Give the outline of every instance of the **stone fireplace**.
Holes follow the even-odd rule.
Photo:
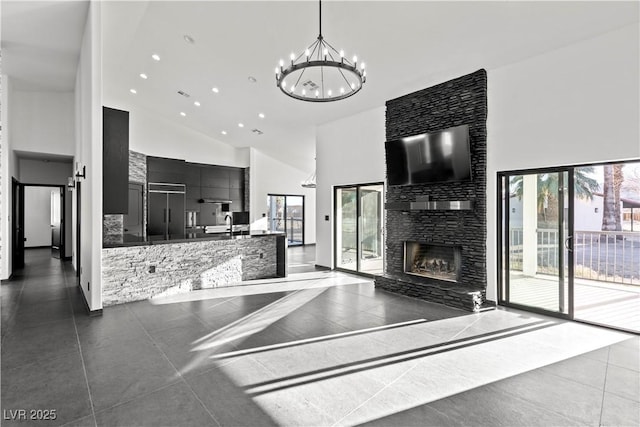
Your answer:
[[[485,303],[487,282],[486,249],[487,236],[486,223],[486,188],[487,184],[486,165],[487,76],[484,69],[386,102],[386,137],[387,141],[468,124],[472,174],[469,180],[387,186],[385,205],[385,257],[384,274],[375,277],[376,287],[408,296],[471,311],[483,310],[492,303]]]
[[[426,243],[411,241],[404,241],[404,272],[408,274],[429,278],[451,282],[458,282],[461,263],[461,250],[459,246],[449,245],[437,245]]]

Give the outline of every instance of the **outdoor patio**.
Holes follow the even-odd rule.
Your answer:
[[[640,286],[610,283],[576,278],[574,281],[575,319],[618,328],[636,332],[640,332]],[[527,277],[518,271],[512,271],[510,283],[510,301],[514,303],[559,312],[560,295],[557,277],[539,274],[534,277]],[[564,298],[568,302],[568,290],[565,285]],[[567,304],[564,305],[566,311]]]

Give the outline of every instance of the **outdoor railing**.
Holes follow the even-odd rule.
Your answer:
[[[574,276],[578,278],[607,282],[640,285],[640,233],[636,232],[575,231],[573,236]],[[558,238],[558,231],[553,229],[537,229],[537,274],[558,274],[559,263],[558,254],[559,246],[567,253],[564,247],[565,242],[560,242]],[[510,231],[510,242],[509,261],[511,270],[522,270],[523,258],[523,229],[513,227]]]

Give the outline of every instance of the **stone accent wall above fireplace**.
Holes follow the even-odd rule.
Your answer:
[[[386,249],[385,274],[376,278],[376,286],[406,295],[470,310],[479,310],[484,300],[487,283],[486,260],[486,152],[487,78],[485,69],[471,74],[416,92],[386,102],[386,139],[390,140],[423,133],[427,133],[465,124],[469,125],[472,177],[470,181],[435,183],[387,187],[386,203],[399,204],[429,198],[433,201],[471,201],[473,208],[469,210],[386,210]],[[404,255],[406,241],[454,247],[459,249],[459,262],[456,280],[443,280],[430,275],[418,275],[407,272]]]

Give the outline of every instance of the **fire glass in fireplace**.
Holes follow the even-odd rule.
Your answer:
[[[458,282],[459,271],[461,263],[461,252],[460,247],[452,245],[438,245],[409,241],[405,241],[404,253],[405,261],[404,269],[405,273],[425,277],[454,282]]]

